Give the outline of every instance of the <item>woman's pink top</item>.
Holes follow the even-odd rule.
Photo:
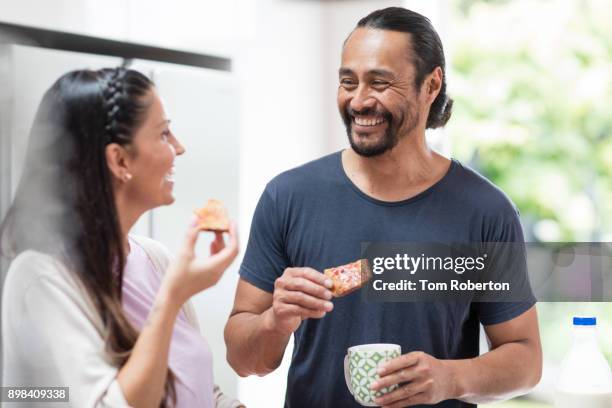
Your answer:
[[[194,327],[190,324],[182,309],[176,320],[171,341],[169,357],[169,366],[176,377],[175,386],[177,393],[177,408],[214,408],[213,389],[212,354],[206,341]],[[151,261],[142,247],[137,244],[134,240],[130,239],[130,250],[124,270],[122,300],[124,310],[127,316],[137,329],[141,330],[152,308],[156,295],[161,283],[161,276],[155,269]]]

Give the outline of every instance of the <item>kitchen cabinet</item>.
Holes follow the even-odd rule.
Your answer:
[[[160,0],[108,0],[103,2],[90,0],[51,0],[47,1],[33,0],[0,0],[0,22],[10,23],[32,27],[134,43],[224,57],[231,57],[235,52],[236,20],[237,0],[212,1],[190,0],[180,0],[172,2]]]
[[[51,0],[47,1],[33,0],[0,0],[0,21],[15,24],[104,38],[122,41],[127,40],[129,25],[129,4],[124,0],[87,1],[79,0]]]

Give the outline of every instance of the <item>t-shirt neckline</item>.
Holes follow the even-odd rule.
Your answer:
[[[409,204],[419,200],[434,192],[446,184],[458,166],[457,162],[454,158],[450,158],[451,162],[449,167],[443,177],[431,186],[414,196],[398,201],[384,201],[370,196],[364,192],[357,186],[353,182],[348,176],[345,171],[342,162],[342,149],[336,153],[336,167],[342,179],[357,195],[366,200],[377,205],[393,207]]]

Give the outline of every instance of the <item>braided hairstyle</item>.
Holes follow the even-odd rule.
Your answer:
[[[123,270],[126,259],[113,188],[112,175],[107,164],[105,150],[108,144],[115,143],[125,146],[130,144],[135,133],[145,119],[150,100],[147,96],[155,85],[140,72],[123,68],[108,68],[99,70],[80,70],[67,73],[57,80],[45,94],[38,109],[31,132],[23,171],[14,200],[0,228],[1,250],[4,255],[13,256],[29,248],[52,255],[62,260],[89,296],[105,327],[105,350],[116,367],[123,367],[130,355],[139,334],[125,316],[121,301]],[[174,374],[168,369],[164,397],[160,405],[165,408],[175,404]]]
[[[104,105],[106,112],[106,122],[105,127],[108,137],[108,143],[129,143],[131,139],[130,131],[133,127],[133,123],[130,118],[136,119],[133,114],[138,107],[126,104],[127,94],[123,83],[128,70],[119,68],[113,69],[104,69],[100,71],[107,73],[107,77],[102,81],[102,94],[104,98]]]

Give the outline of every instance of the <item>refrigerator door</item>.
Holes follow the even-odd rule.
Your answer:
[[[168,116],[171,120],[171,129],[186,150],[184,154],[176,158],[174,193],[176,200],[172,205],[155,209],[150,212],[152,236],[166,245],[172,253],[177,253],[181,246],[185,232],[193,217],[193,211],[204,205],[209,198],[219,199],[225,204],[231,217],[235,218],[238,213],[239,137],[238,94],[233,74],[199,68],[139,60],[135,60],[130,67],[149,75],[155,82]],[[215,381],[226,394],[236,395],[237,377],[225,360],[226,351],[223,336],[224,327],[232,307],[235,288],[237,283],[239,262],[235,261],[217,285],[195,296],[192,300],[197,311],[201,328],[213,352]],[[208,256],[210,243],[214,237],[212,233],[201,233],[198,240],[197,255],[204,257]]]

